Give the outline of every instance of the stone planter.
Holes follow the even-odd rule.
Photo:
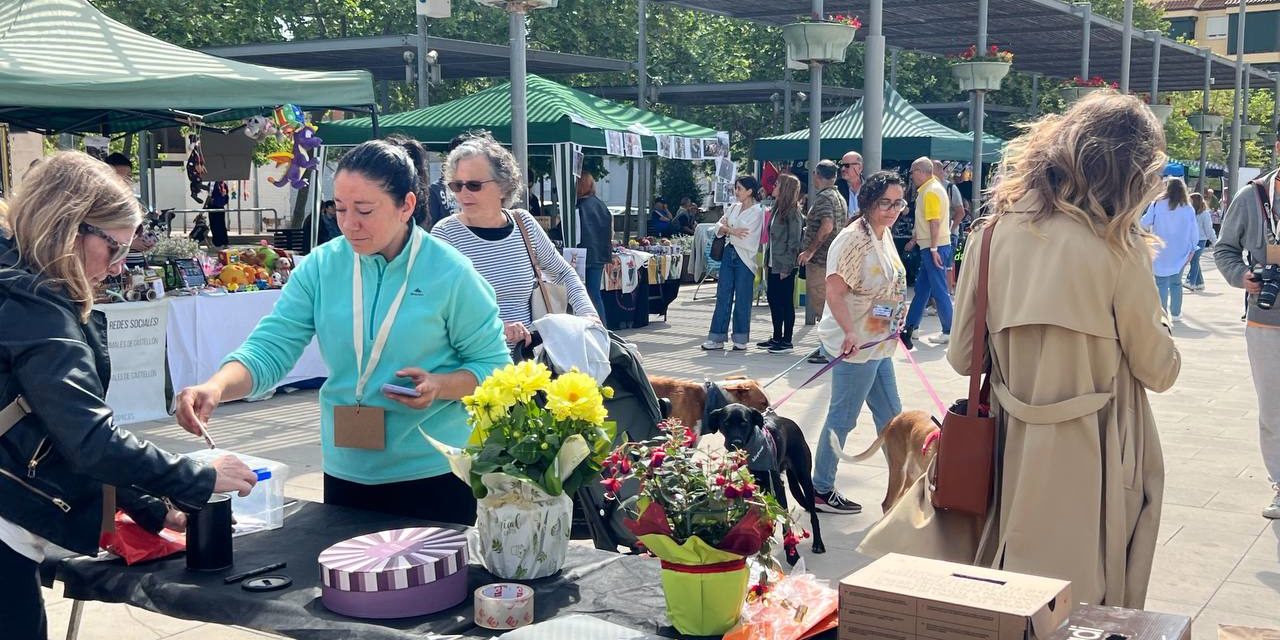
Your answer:
[[[1162,125],[1166,124],[1172,113],[1173,109],[1172,105],[1166,104],[1152,104],[1147,106],[1153,114],[1159,121]]]
[[[1219,115],[1206,113],[1196,113],[1188,116],[1188,121],[1191,127],[1195,132],[1203,134],[1209,134],[1215,131],[1222,126],[1223,121],[1223,117]]]
[[[801,62],[844,62],[846,55],[846,50],[853,40],[857,30],[853,27],[845,24],[829,22],[805,22],[783,25],[783,38],[786,43],[789,58]]]
[[[558,0],[521,0],[518,4],[522,4],[529,9],[536,9],[553,8],[557,7]],[[517,4],[508,0],[474,0],[479,4],[496,8],[507,9],[510,4]]]
[[[1012,63],[995,61],[972,61],[953,64],[951,70],[962,91],[995,91],[1000,89],[1002,80],[1008,73]]]
[[[1259,134],[1259,142],[1266,147],[1270,147],[1275,144],[1277,137],[1276,131],[1264,131]]]
[[[1080,87],[1067,87],[1060,90],[1060,94],[1069,105],[1095,92],[1102,90],[1102,87]]]
[[[1241,140],[1253,140],[1257,139],[1261,128],[1260,125],[1242,124],[1241,127]]]

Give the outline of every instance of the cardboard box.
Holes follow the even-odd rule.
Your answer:
[[[1127,640],[1190,640],[1191,619],[1185,616],[1112,607],[1085,605],[1081,604],[1072,612],[1066,626],[1050,635],[1048,640],[1107,640],[1118,637]]]
[[[840,639],[877,638],[884,640],[1043,640],[1063,625],[1072,609],[1069,582],[890,553],[842,580],[840,586]]]

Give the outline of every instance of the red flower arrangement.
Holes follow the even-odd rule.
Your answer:
[[[849,16],[841,14],[829,15],[827,21],[840,24],[844,24],[858,30],[862,27],[862,23],[857,16]]]
[[[1079,76],[1075,76],[1072,80],[1075,87],[1098,88],[1109,88],[1114,90],[1118,90],[1119,86],[1117,82],[1113,82],[1109,83],[1100,76],[1094,76],[1088,79],[1085,79]]]
[[[1014,55],[1011,51],[1000,49],[998,45],[992,44],[985,51],[979,52],[977,45],[972,45],[965,51],[957,56],[952,57],[953,62],[997,62],[1012,63]]]

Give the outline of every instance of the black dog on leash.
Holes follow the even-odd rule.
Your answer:
[[[760,412],[741,404],[733,403],[711,413],[704,433],[722,432],[727,449],[747,451],[749,456],[748,467],[760,487],[774,495],[783,509],[787,508],[787,499],[781,478],[782,472],[786,473],[791,493],[810,516],[813,540],[812,551],[817,554],[825,553],[825,546],[821,538],[819,522],[814,502],[815,494],[812,479],[812,454],[798,425],[789,419],[774,415],[765,416]],[[787,561],[793,566],[799,558],[788,555]]]

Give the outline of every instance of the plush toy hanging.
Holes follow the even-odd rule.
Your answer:
[[[186,174],[189,182],[190,196],[198,203],[204,202],[199,196],[200,192],[208,190],[203,181],[206,171],[205,161],[200,147],[199,138],[195,135],[188,135],[191,150],[186,162]]]
[[[282,134],[292,136],[292,150],[288,152],[280,152],[269,154],[268,159],[276,163],[276,167],[287,166],[285,172],[278,178],[268,178],[269,182],[278,187],[291,186],[297,190],[307,187],[309,182],[303,178],[304,171],[316,167],[318,160],[315,151],[322,143],[322,139],[315,135],[317,127],[309,121],[301,109],[294,105],[285,105],[276,109],[273,114],[272,123]]]
[[[277,133],[277,129],[270,119],[263,116],[253,116],[244,120],[245,125],[244,132],[247,137],[260,142],[269,136]]]

